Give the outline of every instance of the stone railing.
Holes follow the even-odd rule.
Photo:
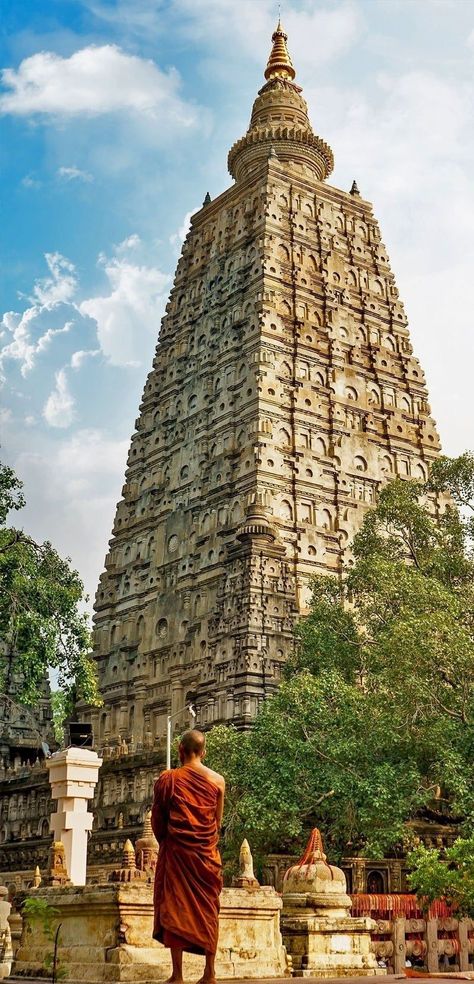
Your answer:
[[[376,895],[360,894],[352,896],[352,914],[369,916],[376,921],[376,928],[372,933],[372,947],[380,966],[386,966],[389,973],[403,973],[407,966],[433,973],[474,971],[474,919],[456,917],[444,902],[435,902],[427,912],[423,912],[415,895]]]

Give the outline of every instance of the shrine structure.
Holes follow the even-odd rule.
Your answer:
[[[103,760],[93,807],[95,819],[89,847],[89,872],[94,880],[118,865],[125,838],[136,839],[151,802],[153,784],[164,748],[167,714],[179,732],[189,723],[186,706],[195,705],[198,727],[206,729],[221,721],[249,728],[262,701],[277,688],[283,666],[292,648],[295,621],[306,611],[311,575],[340,573],[350,556],[350,542],[383,483],[395,476],[424,479],[440,448],[422,370],[413,353],[405,313],[371,204],[362,197],[355,181],[347,191],[328,183],[333,167],[333,150],[313,131],[287,46],[287,35],[278,23],[262,86],[254,103],[248,130],[231,148],[228,159],[233,185],[194,214],[179,262],[131,442],[124,485],[95,602],[94,643],[103,708],[79,707],[81,719],[92,723],[96,747]],[[50,808],[47,778],[37,771],[11,775],[0,784],[1,866],[25,881],[36,864],[45,865],[50,844],[43,835]],[[386,891],[405,889],[399,858],[375,871]],[[350,859],[346,868],[353,890],[366,891],[369,862]],[[452,835],[440,819],[434,834],[446,840]]]
[[[348,192],[327,183],[333,167],[333,150],[313,131],[287,48],[287,37],[280,23],[275,31],[264,84],[255,100],[247,133],[232,146],[227,160],[234,184],[193,216],[178,266],[130,446],[125,482],[95,603],[95,651],[104,708],[82,708],[82,715],[91,720],[98,745],[155,746],[165,735],[167,713],[173,714],[177,731],[186,724],[185,706],[194,703],[199,727],[208,728],[220,721],[248,728],[264,698],[276,690],[283,665],[292,648],[295,621],[306,609],[311,575],[341,572],[354,534],[384,481],[397,475],[424,479],[440,445],[430,411],[423,372],[411,348],[406,317],[372,206],[361,197],[355,181]]]

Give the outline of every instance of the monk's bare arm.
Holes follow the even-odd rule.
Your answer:
[[[153,831],[158,842],[160,843],[165,839],[167,828],[167,812],[164,806],[163,797],[163,781],[156,780],[154,790],[154,799],[152,807],[151,823]]]
[[[226,781],[222,780],[222,785],[219,786],[216,808],[216,818],[218,831],[220,832],[222,824],[224,806],[225,788],[225,782]]]

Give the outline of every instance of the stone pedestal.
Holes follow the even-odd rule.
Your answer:
[[[283,941],[291,956],[294,976],[303,977],[319,977],[323,978],[364,976],[387,973],[377,967],[374,954],[371,949],[370,931],[375,927],[374,921],[366,917],[353,918],[349,916],[331,918],[314,916],[310,910],[293,911],[285,907],[282,923]]]
[[[352,918],[350,914],[351,901],[346,891],[346,880],[342,870],[327,863],[319,831],[314,829],[301,861],[286,871],[283,883],[283,908],[281,920],[283,941],[292,959],[294,976],[309,977],[324,977],[383,975],[386,971],[378,968],[372,947],[370,934],[377,924],[369,917]]]
[[[153,889],[150,883],[136,881],[95,886],[37,889],[34,894],[35,898],[44,900],[58,911],[54,921],[61,924],[59,950],[59,966],[65,971],[68,984],[121,984],[127,982],[146,984],[165,980],[170,976],[170,951],[152,939],[153,915]],[[222,891],[216,971],[219,979],[243,978],[252,979],[290,976],[289,965],[282,942],[279,923],[281,900],[272,888],[250,889],[230,888]],[[51,941],[45,938],[38,927],[31,930],[24,926],[21,943],[14,966],[15,975],[23,977],[39,976],[47,954],[51,952]],[[184,979],[197,980],[202,974],[204,958],[186,953],[184,959]]]
[[[95,752],[89,749],[72,747],[54,754],[46,761],[51,789],[52,798],[57,801],[56,812],[50,816],[50,829],[54,835],[54,841],[64,844],[67,871],[70,881],[75,885],[85,885],[86,878],[87,845],[88,833],[92,828],[93,817],[87,808],[88,803],[93,797],[99,771],[102,761]]]

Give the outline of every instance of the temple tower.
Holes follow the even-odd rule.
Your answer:
[[[196,704],[201,727],[228,720],[243,728],[251,722],[261,701],[275,689],[291,646],[294,622],[307,603],[309,578],[316,573],[340,573],[345,562],[349,543],[382,482],[396,475],[423,479],[440,446],[428,403],[423,372],[412,351],[405,314],[371,205],[361,197],[355,182],[348,193],[326,183],[333,166],[332,150],[313,132],[287,47],[287,36],[278,24],[263,86],[255,100],[248,131],[230,150],[228,162],[234,185],[194,215],[178,266],[131,443],[125,482],[95,603],[95,649],[105,707],[89,711],[100,746],[121,741],[131,748],[150,747],[165,734],[165,717],[170,708],[180,729],[186,721],[177,714],[190,699]]]

